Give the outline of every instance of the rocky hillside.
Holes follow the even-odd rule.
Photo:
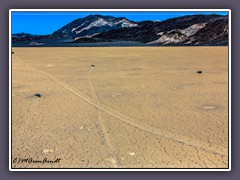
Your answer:
[[[134,27],[138,26],[138,24],[129,20],[125,18],[117,18],[110,16],[94,15],[90,15],[86,17],[74,20],[74,21],[64,26],[52,34],[53,37],[58,39],[63,38],[74,40],[78,39],[80,37],[86,37],[90,38],[95,35],[112,30],[117,29],[125,28]]]
[[[27,33],[16,33],[18,34],[13,34],[12,37],[12,42],[14,43],[26,41],[31,41],[29,42],[35,41],[47,39],[52,39],[52,36],[50,35],[34,35]]]
[[[156,46],[165,45],[163,46],[169,45],[173,46],[177,45],[181,46],[188,45],[228,45],[228,17],[219,15],[190,15],[169,19],[161,22],[157,21],[150,21],[134,22],[123,17],[121,18],[116,18],[112,16],[90,15],[86,17],[77,19],[66,25],[48,36],[36,36],[28,34],[16,34],[12,36],[13,40],[13,44],[24,44],[24,46],[41,45],[57,46],[61,44],[61,46],[67,46],[71,45],[78,46],[92,44],[107,43],[111,45],[110,43],[127,45],[128,43],[139,43],[142,45]]]

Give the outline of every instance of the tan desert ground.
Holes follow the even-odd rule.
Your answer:
[[[63,48],[13,48],[12,63],[12,168],[228,168],[228,47],[73,47]],[[42,97],[33,96],[38,92]]]

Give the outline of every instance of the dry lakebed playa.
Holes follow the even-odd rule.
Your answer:
[[[201,47],[57,47],[12,48],[12,63],[12,159],[18,159],[12,164],[12,168],[228,168],[228,50],[227,46],[217,47],[203,46]],[[30,158],[36,163],[27,163],[20,160]],[[45,158],[53,162],[43,163],[39,162]],[[58,163],[53,161],[59,159]]]

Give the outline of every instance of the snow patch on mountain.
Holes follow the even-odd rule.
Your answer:
[[[72,28],[71,32],[75,31],[81,27],[82,27],[87,23],[85,22],[75,28]]]
[[[87,30],[93,27],[97,27],[106,25],[109,23],[107,21],[102,18],[98,18],[97,20],[91,23],[86,27],[81,29],[82,30],[76,31],[74,32],[77,34],[78,34],[85,30]]]
[[[75,30],[79,28],[80,27],[74,28],[72,29],[72,33],[74,30],[76,34],[78,34],[84,31],[84,30],[88,30],[94,27],[109,26],[111,27],[116,26],[120,24],[121,24],[121,27],[133,27],[138,26],[137,24],[133,23],[132,23],[129,21],[125,19],[123,19],[119,21],[115,22],[107,21],[106,20],[102,18],[98,18],[97,20],[91,23],[87,26],[78,31]]]
[[[139,25],[135,23],[132,23],[129,21],[125,19],[123,19],[117,22],[117,23],[115,23],[115,24],[121,24],[121,27],[135,27]],[[112,24],[112,27],[114,24]],[[122,23],[122,24],[121,24]]]
[[[79,26],[75,28],[72,28],[71,32],[72,32],[78,29],[80,26]]]

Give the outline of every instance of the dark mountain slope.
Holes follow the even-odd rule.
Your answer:
[[[93,15],[89,15],[88,17],[82,18],[77,19],[70,23],[64,26],[51,35],[55,38],[60,38],[65,37],[74,39],[75,38],[80,37],[89,36],[91,37],[92,35],[104,32],[115,29],[117,29],[125,27],[129,27],[138,26],[138,24],[125,18],[116,18],[112,16]]]
[[[119,18],[116,18],[112,16],[94,15],[90,15],[86,17],[77,19],[69,23],[53,33],[53,34],[45,36],[41,36],[26,34],[24,33],[16,34],[12,35],[13,45],[21,45],[26,46],[30,45],[59,46],[81,46],[81,44],[92,44],[91,47],[95,44],[107,43],[117,45],[118,41],[120,45],[132,44],[151,45],[157,46],[162,45],[180,45],[178,46],[187,45],[228,45],[228,16],[213,15],[190,15],[169,19],[161,22],[159,21],[151,21],[133,22],[123,17]]]

